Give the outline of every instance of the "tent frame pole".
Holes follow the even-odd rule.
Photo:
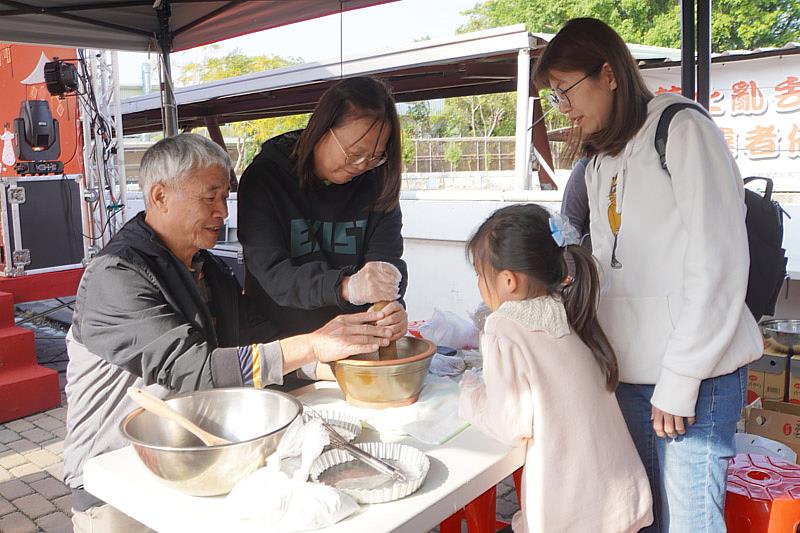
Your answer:
[[[175,98],[170,56],[173,43],[173,36],[170,30],[171,9],[169,0],[162,0],[157,9],[159,23],[158,40],[160,50],[163,79],[161,90],[162,102],[164,113],[164,137],[171,137],[178,135],[178,121],[177,104]]]

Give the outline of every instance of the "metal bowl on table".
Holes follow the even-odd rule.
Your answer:
[[[761,323],[760,327],[764,341],[765,351],[770,351],[782,354],[800,354],[800,320],[788,319],[773,319]]]
[[[333,365],[333,371],[340,388],[344,392],[346,401],[352,405],[380,409],[390,407],[397,407],[411,404],[417,401],[425,378],[437,346],[429,341],[412,337],[403,337],[395,342],[393,348],[355,356],[337,361]]]
[[[287,428],[301,413],[301,404],[289,395],[274,391],[249,388],[229,388],[198,391],[176,396],[165,400],[168,405],[206,430],[233,442],[224,445],[206,446],[196,437],[174,422],[162,418],[140,408],[129,414],[120,424],[121,432],[132,444],[139,457],[151,472],[168,485],[190,495],[210,496],[228,493],[237,482],[264,465],[266,458],[273,453]]]

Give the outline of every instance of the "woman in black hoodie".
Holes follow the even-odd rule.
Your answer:
[[[357,77],[340,81],[324,93],[304,130],[286,133],[265,142],[260,153],[244,173],[238,191],[238,235],[243,247],[247,271],[245,289],[248,294],[257,298],[276,325],[275,338],[312,331],[339,314],[363,311],[371,302],[392,301],[384,310],[387,316],[378,324],[392,327],[396,339],[407,333],[407,317],[402,299],[407,285],[407,268],[403,260],[402,219],[399,203],[401,172],[400,125],[391,92],[381,81],[367,77]]]

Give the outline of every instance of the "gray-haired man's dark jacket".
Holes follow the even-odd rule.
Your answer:
[[[125,394],[129,386],[143,387],[162,398],[169,393],[230,386],[243,386],[237,346],[266,341],[270,336],[270,325],[253,314],[232,272],[222,261],[202,249],[195,258],[194,265],[201,270],[205,283],[198,283],[195,277],[161,241],[145,222],[143,212],[126,224],[88,266],[79,285],[72,326],[66,339],[70,361],[67,370],[67,435],[65,441],[65,481],[73,490],[73,508],[84,510],[101,502],[83,490],[83,465],[89,458],[127,445],[117,426],[123,417],[136,407]]]

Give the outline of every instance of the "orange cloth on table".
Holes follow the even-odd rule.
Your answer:
[[[513,445],[525,445],[527,449],[522,485],[521,512],[513,517],[514,532],[595,532],[610,533],[636,531],[652,522],[652,501],[647,478],[614,395],[605,388],[605,380],[589,348],[570,330],[562,301],[556,297],[540,297],[528,300],[506,302],[487,319],[481,342],[483,358],[483,380],[464,378],[460,400],[460,416],[500,441]]]

